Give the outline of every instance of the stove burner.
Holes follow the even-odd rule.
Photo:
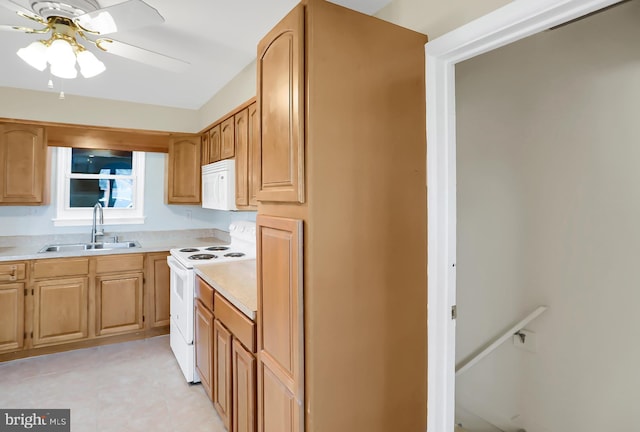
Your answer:
[[[181,252],[197,252],[200,250],[196,248],[184,248],[179,250]]]
[[[191,260],[206,260],[213,259],[217,258],[217,256],[212,254],[193,254],[195,255],[190,255],[188,258]]]
[[[235,252],[231,252],[224,255],[226,257],[241,257],[245,255],[244,253]]]
[[[206,250],[211,251],[224,251],[229,249],[229,247],[223,246],[214,246],[210,247],[207,247]]]

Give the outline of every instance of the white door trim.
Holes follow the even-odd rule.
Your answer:
[[[455,385],[455,322],[451,317],[451,309],[456,301],[456,123],[455,96],[455,67],[457,63],[616,3],[620,0],[516,0],[511,3],[483,17],[442,36],[426,44],[427,164],[428,206],[428,381],[427,432],[452,432],[454,427]]]

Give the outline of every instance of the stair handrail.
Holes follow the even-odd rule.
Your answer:
[[[457,365],[455,375],[458,377],[471,368],[496,349],[511,337],[519,332],[528,324],[548,309],[548,306],[541,305],[523,319],[503,333],[501,336],[496,339],[487,347],[469,359],[463,361]]]

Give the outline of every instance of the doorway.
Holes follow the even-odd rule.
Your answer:
[[[476,21],[428,43],[426,47],[427,105],[429,235],[429,315],[428,432],[452,431],[454,426],[455,384],[455,317],[457,264],[456,151],[456,139],[455,70],[458,63],[610,5],[616,1],[522,1],[514,2]]]

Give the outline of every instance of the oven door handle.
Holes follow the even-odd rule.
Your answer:
[[[167,262],[171,270],[175,272],[177,276],[181,279],[186,279],[188,275],[188,270],[177,261],[174,257],[170,256],[167,257]]]

